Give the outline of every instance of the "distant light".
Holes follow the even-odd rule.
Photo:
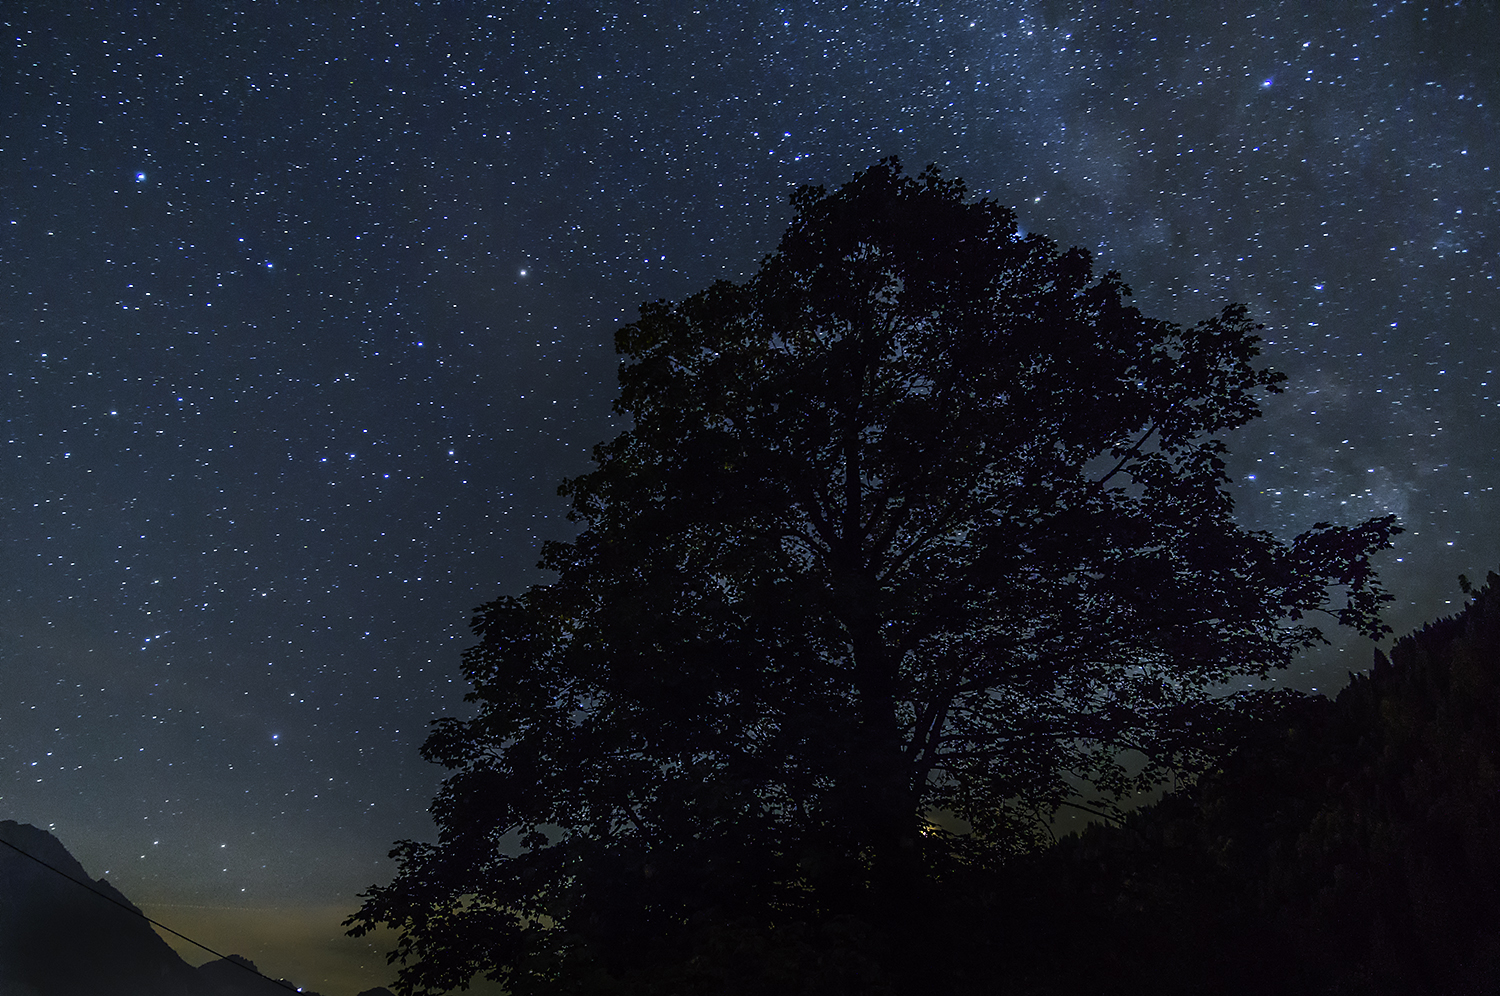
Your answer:
[[[523,277],[527,276],[528,271],[524,268],[519,270],[519,277]]]
[[[1267,78],[1261,83],[1262,88],[1268,88],[1273,85],[1274,79],[1272,78]]]
[[[147,174],[144,172],[137,172],[135,175],[135,179],[137,183],[142,183],[146,182],[147,178]]]

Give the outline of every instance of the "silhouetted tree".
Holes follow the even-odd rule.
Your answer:
[[[562,485],[582,533],[542,552],[557,581],[479,608],[464,665],[478,716],[437,721],[422,753],[452,770],[433,805],[440,842],[398,844],[399,877],[366,893],[353,930],[398,927],[405,990],[440,991],[483,971],[521,993],[627,972],[693,918],[826,917],[861,908],[884,923],[918,898],[925,854],[953,844],[926,816],[947,809],[975,826],[975,837],[1003,845],[1021,812],[1050,810],[1086,783],[1107,794],[1136,789],[1213,757],[1239,701],[1212,698],[1211,689],[1233,675],[1264,675],[1321,637],[1304,616],[1318,610],[1374,635],[1382,593],[1367,559],[1397,531],[1391,516],[1348,528],[1320,524],[1289,543],[1234,524],[1220,436],[1259,415],[1258,394],[1277,391],[1282,375],[1252,366],[1260,337],[1240,305],[1189,328],[1142,316],[1117,273],[1094,279],[1089,253],[1018,233],[1014,213],[929,169],[913,179],[892,158],[838,189],[801,188],[783,241],[748,284],[720,283],[680,304],[652,303],[615,340],[623,359],[617,408],[633,427],[595,450],[596,470]]]

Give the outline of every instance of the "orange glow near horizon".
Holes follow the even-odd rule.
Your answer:
[[[238,954],[252,961],[263,974],[290,982],[324,996],[352,996],[378,986],[390,986],[397,970],[386,963],[385,953],[394,947],[395,932],[383,931],[360,938],[347,937],[342,923],[358,906],[354,903],[288,907],[230,907],[166,904],[141,906],[146,915],[224,954]],[[160,929],[156,931],[189,964],[198,966],[214,958],[199,947]],[[500,996],[502,989],[479,979],[468,990],[476,996]]]

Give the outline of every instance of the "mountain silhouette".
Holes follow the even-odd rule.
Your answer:
[[[221,959],[206,963],[196,970],[200,984],[205,987],[204,992],[213,996],[287,996],[292,992],[298,992],[302,996],[318,996],[310,991],[296,989],[284,980],[274,982],[261,975],[253,962],[238,955],[231,954]]]
[[[234,954],[193,969],[154,931],[139,909],[104,879],[91,880],[83,867],[53,835],[32,825],[0,820],[0,846],[0,869],[0,996],[283,996],[296,988],[261,977],[248,960]],[[301,996],[318,996],[304,990]]]

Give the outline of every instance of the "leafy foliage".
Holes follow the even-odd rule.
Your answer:
[[[1089,783],[1108,798],[1207,764],[1225,748],[1249,700],[1210,695],[1228,677],[1266,674],[1321,637],[1310,612],[1377,634],[1381,592],[1368,560],[1397,530],[1389,516],[1349,528],[1321,523],[1289,544],[1232,522],[1221,436],[1259,415],[1258,397],[1279,390],[1281,375],[1255,367],[1258,332],[1240,305],[1188,328],[1141,315],[1117,273],[1094,278],[1089,253],[1018,233],[1014,213],[929,169],[912,179],[889,159],[834,192],[800,189],[790,229],[749,284],[720,283],[681,303],[649,303],[615,340],[623,359],[617,408],[633,427],[595,450],[596,470],[563,485],[581,534],[542,552],[557,581],[479,608],[464,665],[478,716],[438,721],[422,753],[452,771],[433,805],[439,844],[401,843],[397,881],[368,891],[354,931],[385,922],[402,929],[403,987],[436,992],[484,971],[522,994],[589,977],[622,977],[670,949],[693,919],[787,921],[870,908],[893,924],[920,899],[933,869],[962,848],[1017,846],[1018,815],[1051,809]],[[926,822],[945,809],[975,827],[963,842]]]

